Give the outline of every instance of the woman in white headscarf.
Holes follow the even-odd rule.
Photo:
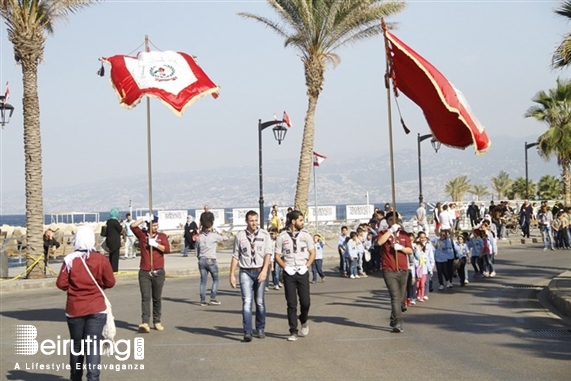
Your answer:
[[[74,246],[76,250],[66,256],[60,272],[56,282],[58,288],[67,292],[66,313],[68,326],[73,347],[73,351],[70,350],[70,366],[71,370],[70,379],[81,381],[83,373],[82,366],[85,360],[87,365],[87,380],[99,380],[100,372],[97,368],[101,361],[99,343],[106,320],[106,306],[104,297],[99,288],[106,289],[115,286],[115,280],[110,262],[100,253],[95,250],[95,235],[92,229],[88,227],[79,227],[76,233]],[[90,341],[81,342],[89,337]]]

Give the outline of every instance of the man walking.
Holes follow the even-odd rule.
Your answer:
[[[206,299],[206,288],[208,273],[210,273],[213,281],[210,297],[209,305],[220,305],[221,303],[216,299],[219,282],[219,272],[216,255],[216,251],[218,243],[223,241],[227,241],[228,237],[213,231],[212,226],[210,221],[205,221],[204,229],[199,236],[196,243],[196,247],[198,259],[198,265],[200,273],[200,289],[199,287],[200,303],[201,306],[207,306]]]
[[[419,207],[416,209],[415,216],[419,230],[425,232],[428,236],[429,232],[429,229],[426,212],[425,205],[424,203],[420,203]]]
[[[388,212],[385,217],[390,228],[380,233],[377,239],[378,246],[381,246],[382,258],[382,271],[384,280],[390,295],[391,305],[390,326],[395,333],[403,332],[402,322],[403,323],[402,313],[406,308],[405,299],[408,275],[408,256],[413,253],[411,241],[407,233],[401,229],[399,225],[395,223],[394,213]]]
[[[299,211],[295,210],[288,214],[288,228],[280,233],[276,241],[275,260],[284,270],[284,275],[283,273],[285,294],[287,305],[287,312],[290,336],[286,340],[295,342],[298,338],[298,318],[301,324],[301,335],[307,336],[309,332],[308,319],[308,315],[310,307],[310,297],[309,274],[308,270],[312,265],[315,259],[315,248],[313,239],[307,231],[303,230],[304,226],[304,215]],[[300,315],[298,317],[297,313],[298,297],[300,306]]]
[[[256,307],[256,319],[255,324],[257,337],[261,339],[265,338],[266,313],[265,308],[265,287],[270,257],[273,250],[273,243],[268,232],[258,228],[259,220],[258,213],[250,209],[246,215],[247,228],[236,235],[235,239],[230,268],[229,282],[232,288],[236,288],[235,269],[239,266],[240,289],[243,303],[242,310],[244,338],[244,342],[251,342],[253,333],[252,326],[252,302],[255,301]]]
[[[479,222],[480,212],[479,208],[475,201],[472,201],[470,205],[468,206],[467,210],[467,214],[469,217],[472,230],[475,226],[477,226]]]
[[[167,236],[163,233],[158,231],[158,217],[154,216],[150,216],[145,219],[141,218],[131,224],[131,229],[139,241],[141,254],[140,267],[138,276],[141,295],[142,322],[139,326],[139,333],[149,333],[150,329],[149,325],[150,319],[150,303],[152,298],[153,310],[153,321],[155,330],[160,331],[164,330],[161,320],[162,296],[162,291],[165,279],[164,260],[164,254],[170,253],[170,245]],[[144,221],[151,225],[151,230],[143,229],[139,227]]]
[[[195,221],[193,221],[191,216],[189,215],[185,224],[184,229],[184,242],[183,257],[188,257],[188,253],[189,249],[193,251],[195,244],[195,236],[198,232],[198,227]]]

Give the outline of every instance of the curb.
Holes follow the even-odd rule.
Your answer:
[[[568,317],[571,317],[571,298],[567,297],[567,293],[562,289],[571,289],[571,271],[566,271],[551,280],[548,285],[547,290],[548,291],[547,296],[549,302],[562,314]]]

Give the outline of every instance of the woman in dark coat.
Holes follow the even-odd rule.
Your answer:
[[[119,212],[117,208],[113,208],[110,212],[110,217],[106,223],[106,245],[109,251],[109,260],[112,266],[113,272],[118,272],[119,262],[120,249],[121,245],[121,239],[122,227],[118,219],[119,215]]]
[[[196,223],[191,216],[187,216],[187,221],[184,228],[184,241],[185,239],[183,254],[184,258],[188,256],[188,250],[194,250],[195,246],[195,241],[194,237],[198,232],[198,227]]]

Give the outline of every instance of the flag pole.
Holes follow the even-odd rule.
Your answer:
[[[388,121],[389,138],[390,156],[391,184],[392,203],[395,213],[395,223],[397,220],[396,216],[398,216],[396,203],[395,184],[394,157],[393,141],[392,124],[392,110],[391,105],[390,82],[390,78],[391,70],[389,61],[388,50],[388,41],[384,32],[385,50],[386,64],[385,81],[385,85],[387,92],[387,99]],[[383,18],[381,21],[383,31],[386,32],[386,25]]]
[[[315,163],[313,163],[313,171],[314,189],[315,207],[314,211],[315,217],[315,229],[317,235],[319,233],[318,226],[318,220],[317,201],[317,188]]]
[[[147,129],[147,143],[148,165],[148,184],[149,206],[149,215],[151,220],[148,224],[149,238],[153,237],[152,223],[154,218],[153,212],[152,201],[152,172],[151,139],[151,130],[150,107],[150,100],[148,94],[146,97],[146,107]],[[150,263],[151,271],[154,270],[153,263],[153,247],[149,245],[149,249]],[[148,35],[145,35],[145,52],[150,52]]]

